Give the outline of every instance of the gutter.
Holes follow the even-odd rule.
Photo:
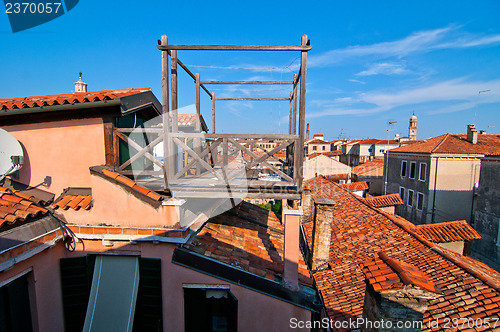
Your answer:
[[[83,109],[100,108],[114,106],[120,106],[121,104],[120,98],[116,98],[111,100],[98,101],[94,102],[74,103],[59,105],[44,106],[38,107],[15,109],[5,110],[0,110],[0,117],[7,116],[27,114],[45,112],[52,112],[68,110]]]

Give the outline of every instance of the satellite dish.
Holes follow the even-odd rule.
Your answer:
[[[10,133],[0,128],[0,180],[6,176],[18,170],[22,167],[24,160],[24,155],[23,150],[20,144],[17,139],[13,137]]]

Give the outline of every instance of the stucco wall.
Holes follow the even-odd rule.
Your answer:
[[[321,155],[314,158],[304,161],[303,170],[304,168],[304,180],[307,180],[313,178],[317,175],[342,174],[350,174],[352,169],[348,166],[340,162],[326,156]]]
[[[90,166],[101,165],[105,163],[104,139],[104,131],[102,119],[98,118],[80,119],[68,121],[49,122],[8,126],[2,127],[12,134],[22,145],[25,151],[25,163],[19,172],[19,182],[35,186],[45,181],[46,177],[50,177],[50,185],[42,188],[59,195],[65,187],[90,187]]]

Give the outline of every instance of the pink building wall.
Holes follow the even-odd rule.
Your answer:
[[[43,182],[47,176],[51,177],[51,183],[49,187],[41,187],[57,195],[66,187],[90,187],[90,176],[89,167],[105,164],[104,129],[102,119],[97,118],[60,121],[7,126],[1,127],[9,132],[25,147],[25,163],[19,172],[20,176],[19,181],[25,184],[35,186]]]

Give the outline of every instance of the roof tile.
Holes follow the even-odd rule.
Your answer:
[[[399,195],[400,194],[391,194],[387,195],[369,197],[365,198],[365,202],[370,205],[378,208],[392,206],[405,204]]]

